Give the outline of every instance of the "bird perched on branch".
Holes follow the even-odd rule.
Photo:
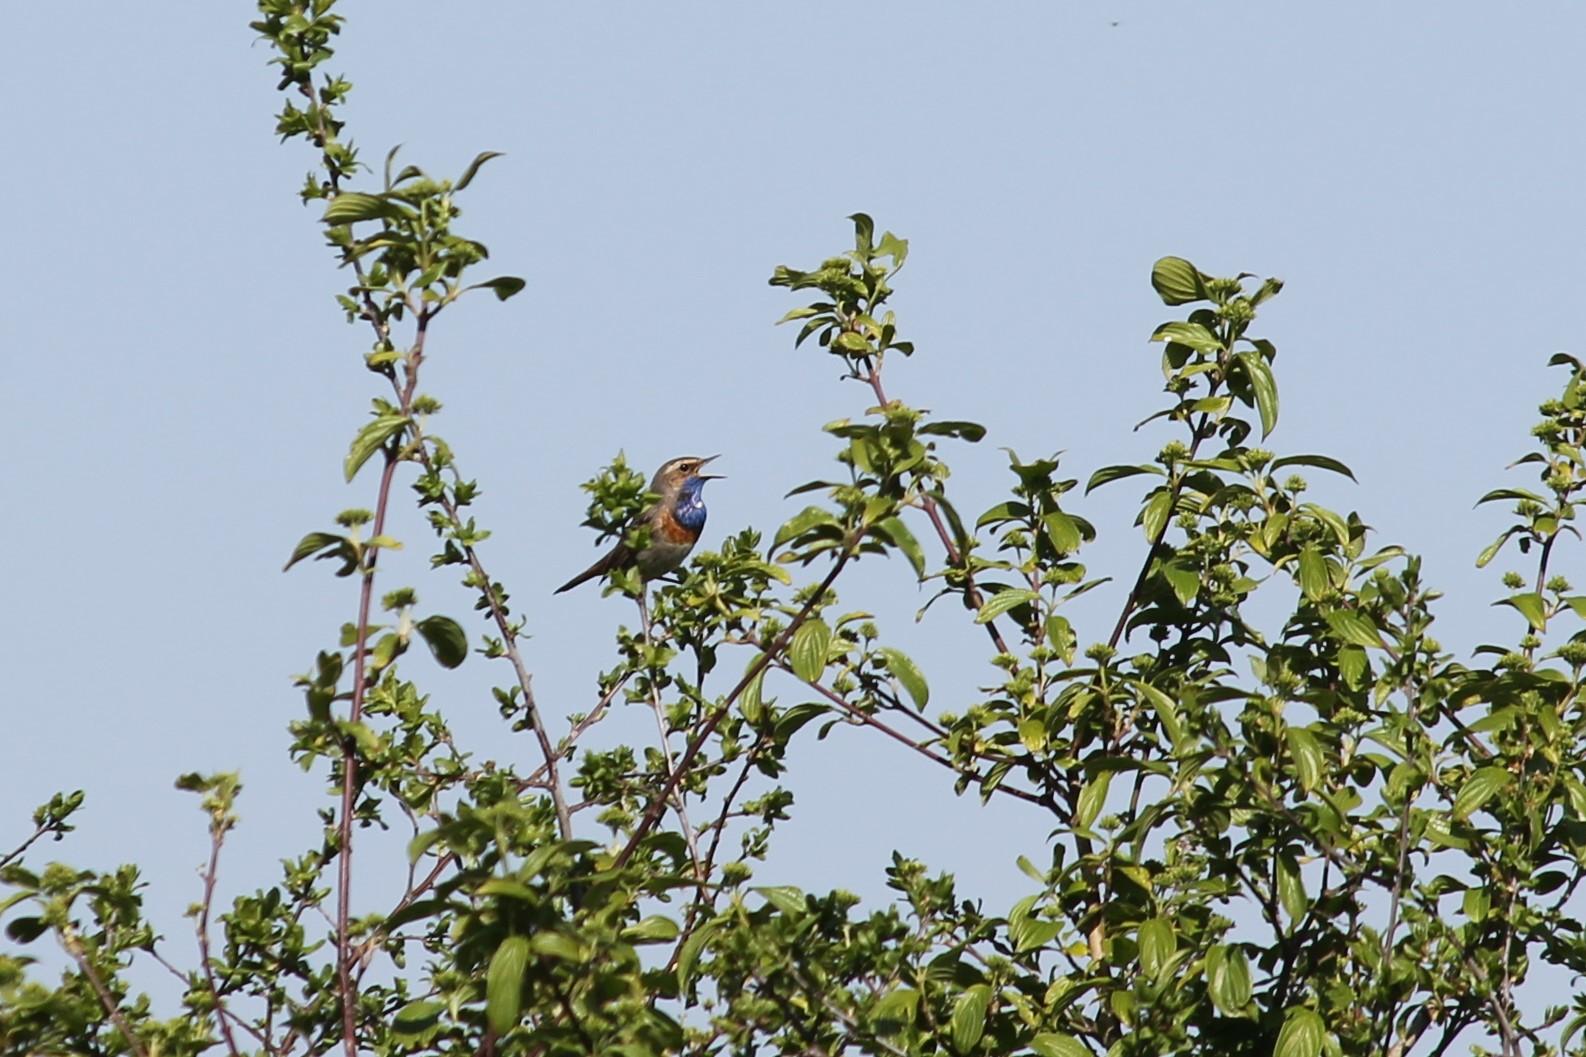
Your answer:
[[[701,492],[706,481],[720,476],[699,472],[718,456],[703,457],[687,456],[674,458],[662,465],[651,481],[649,490],[660,498],[639,516],[639,523],[649,528],[649,543],[636,552],[623,540],[587,569],[558,588],[555,593],[564,592],[584,582],[617,569],[636,567],[645,580],[654,579],[678,568],[698,541],[706,521],[707,513]]]

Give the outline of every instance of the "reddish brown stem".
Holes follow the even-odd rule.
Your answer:
[[[630,838],[615,859],[614,865],[619,868],[628,862],[645,836],[659,823],[673,794],[708,739],[726,716],[737,698],[785,649],[794,634],[821,602],[825,594],[852,556],[858,540],[851,538],[845,541],[842,551],[825,578],[791,622],[755,660],[714,713],[704,723],[691,739],[666,782],[649,804]]]

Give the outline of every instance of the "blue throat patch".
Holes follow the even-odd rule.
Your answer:
[[[706,522],[707,512],[702,496],[702,489],[706,480],[699,478],[691,478],[682,485],[677,497],[673,513],[677,522],[689,531],[697,533],[702,530]]]

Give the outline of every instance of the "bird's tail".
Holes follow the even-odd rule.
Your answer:
[[[589,580],[600,576],[621,565],[626,560],[628,548],[623,544],[619,544],[587,569],[571,579],[558,588],[552,593],[563,593]]]

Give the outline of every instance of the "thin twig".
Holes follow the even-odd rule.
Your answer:
[[[660,697],[660,691],[653,668],[650,672],[648,700],[657,725],[659,745],[669,780],[675,771],[675,764],[669,741],[669,732]],[[678,817],[698,882],[702,884],[706,881],[696,832],[689,819],[685,803],[686,792],[679,787],[673,797],[673,807]],[[647,651],[653,651],[652,627],[646,597],[648,588],[642,588],[637,600],[642,624],[644,641]]]
[[[651,800],[629,840],[616,857],[613,865],[619,869],[629,861],[639,844],[658,823],[672,794],[711,735],[729,713],[732,705],[747,687],[764,672],[788,645],[797,629],[804,624],[820,603],[831,586],[856,551],[858,539],[851,536],[845,540],[842,549],[829,572],[794,618],[765,651],[754,660],[739,681],[710,717],[703,723],[689,742],[673,773],[658,794]]]
[[[921,495],[920,505],[936,532],[945,552],[948,564],[962,573],[964,585],[964,601],[967,608],[978,611],[984,602],[966,559],[959,551],[946,525],[936,500],[928,495]],[[862,377],[871,387],[880,405],[884,408],[890,403],[883,386],[880,363],[874,363]],[[1001,654],[1012,653],[994,621],[987,621],[984,625],[993,643]]]
[[[148,1052],[136,1036],[122,1013],[117,1001],[92,965],[81,942],[72,926],[65,925],[58,928],[57,933],[64,948],[83,973],[107,1014],[126,1041],[136,1057],[149,1057]]]
[[[218,861],[224,838],[224,830],[217,824],[211,824],[211,851],[204,879],[203,897],[197,927],[197,935],[203,972],[216,1012],[216,1018],[228,1052],[233,1057],[241,1057],[226,1014],[225,1004],[220,994],[214,973],[210,949],[209,925],[214,893],[218,874]]]

